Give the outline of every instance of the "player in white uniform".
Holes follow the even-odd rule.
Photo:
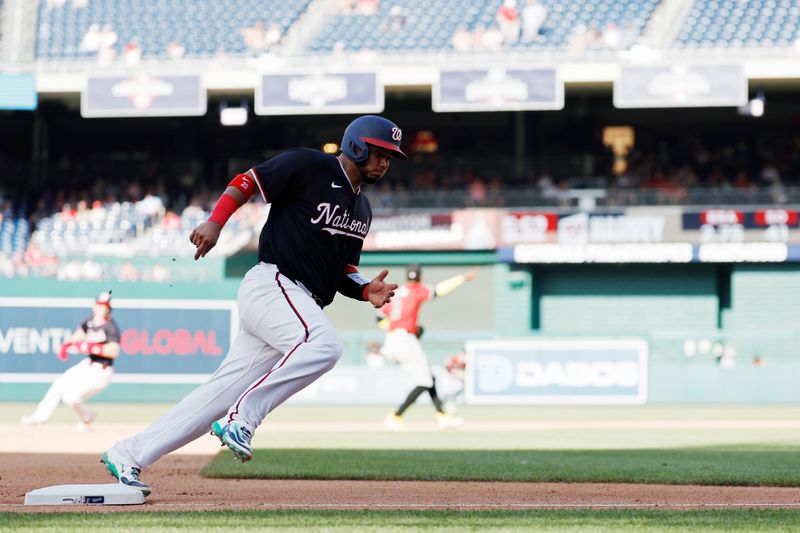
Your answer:
[[[67,342],[62,345],[58,355],[62,361],[67,361],[69,353],[83,353],[89,355],[77,364],[69,369],[55,380],[33,414],[22,417],[21,422],[25,424],[42,424],[48,420],[60,402],[75,409],[80,418],[79,428],[83,428],[95,419],[95,413],[87,408],[84,401],[104,391],[110,384],[113,374],[113,363],[120,351],[120,333],[117,324],[111,317],[111,302],[110,293],[102,293],[96,298],[91,317],[83,321]]]
[[[222,228],[232,213],[258,192],[272,206],[259,240],[259,262],[243,278],[237,296],[241,328],[222,364],[209,379],[141,433],[118,442],[102,456],[107,468],[120,482],[150,494],[150,487],[140,480],[140,472],[161,457],[210,431],[242,461],[252,459],[251,437],[268,413],[333,367],[342,355],[342,344],[323,310],[338,292],[355,299],[366,301],[379,308],[390,301],[398,285],[383,282],[388,270],[369,281],[357,271],[362,245],[373,217],[369,203],[361,188],[363,183],[377,183],[387,171],[391,157],[407,158],[400,149],[401,131],[395,124],[379,116],[363,116],[353,121],[345,130],[339,157],[308,149],[292,149],[233,178],[208,219],[194,230],[189,238],[196,247],[195,260],[206,255],[216,244]]]

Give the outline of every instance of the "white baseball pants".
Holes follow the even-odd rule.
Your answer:
[[[432,373],[427,359],[418,338],[404,329],[398,328],[386,333],[381,353],[390,360],[400,364],[410,377],[415,386],[420,386],[428,388],[433,386]]]
[[[113,374],[113,367],[95,363],[86,357],[65,372],[54,381],[30,418],[39,423],[46,422],[60,403],[74,407],[80,412],[84,401],[100,393],[110,385]]]
[[[279,273],[275,265],[259,263],[246,274],[239,288],[237,300],[242,328],[222,363],[209,379],[139,434],[116,443],[112,449],[114,454],[145,469],[164,455],[208,433],[213,422],[225,416],[227,421],[235,420],[255,431],[266,415],[294,394],[304,388],[333,367],[342,355],[342,344],[328,318],[306,290]]]

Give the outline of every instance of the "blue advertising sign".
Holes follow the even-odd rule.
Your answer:
[[[36,110],[38,102],[35,77],[33,74],[21,73],[0,73],[0,109],[5,110]]]
[[[81,115],[86,118],[105,117],[155,116],[197,116],[206,114],[206,93],[202,86],[200,75],[169,75],[137,74],[129,76],[91,76],[87,78],[86,87],[82,93],[81,104]]]
[[[647,398],[647,343],[640,339],[526,339],[513,341],[473,341],[467,343],[466,401],[473,404],[632,404],[645,403]]]
[[[384,90],[376,72],[305,72],[263,75],[256,90],[255,105],[255,113],[261,115],[333,114],[340,113],[380,113],[384,108]]]
[[[438,82],[434,85],[432,107],[435,112],[522,110],[558,110],[563,108],[564,96],[564,86],[555,68],[527,69],[509,69],[497,67],[488,69],[472,70],[444,70],[440,72]]]
[[[621,66],[619,77],[614,83],[613,96],[615,108],[659,108],[682,107],[743,106],[748,101],[748,81],[740,64],[685,64],[677,63],[669,65]]]
[[[186,376],[206,375],[214,371],[225,356],[238,327],[235,302],[207,300],[125,300],[114,300],[113,318],[120,328],[121,352],[114,365],[115,372],[126,377],[123,382],[186,382]],[[50,378],[39,374],[61,373],[86,356],[81,354],[71,355],[65,364],[56,357],[62,343],[67,340],[83,320],[91,316],[91,300],[64,298],[0,298],[0,381],[42,381]],[[193,378],[188,381],[203,381]]]

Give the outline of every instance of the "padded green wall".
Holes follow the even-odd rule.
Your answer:
[[[785,265],[739,265],[733,267],[731,278],[731,307],[723,312],[723,327],[726,339],[736,350],[740,360],[750,360],[757,355],[763,357],[768,363],[777,359],[800,360],[800,267],[792,264]]]
[[[718,319],[717,276],[715,267],[707,265],[580,265],[544,267],[534,270],[534,305],[540,333],[554,335],[618,335],[647,334],[655,330],[696,329],[716,328]]]

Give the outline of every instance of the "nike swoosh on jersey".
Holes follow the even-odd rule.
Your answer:
[[[338,185],[334,182],[332,182],[331,185],[332,188],[343,188],[343,186],[339,185]]]

